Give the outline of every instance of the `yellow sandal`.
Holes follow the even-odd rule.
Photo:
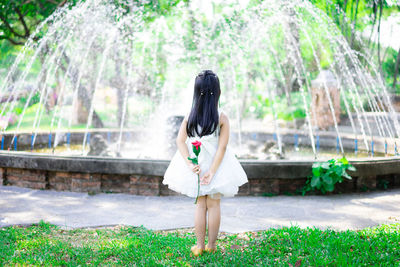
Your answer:
[[[191,247],[191,251],[193,254],[193,255],[197,257],[198,256],[202,254],[203,253],[203,249],[197,247],[197,245]]]

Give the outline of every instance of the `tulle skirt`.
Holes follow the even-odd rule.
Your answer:
[[[228,145],[222,161],[210,183],[207,185],[200,185],[199,196],[209,195],[214,196],[232,197],[237,193],[240,186],[248,182],[247,176],[239,162],[231,150]],[[168,185],[168,188],[179,193],[192,197],[196,197],[198,190],[198,177],[188,166],[178,150],[173,157],[164,175],[163,184]],[[205,136],[201,138],[188,138],[186,142],[191,157],[194,157],[191,142],[195,140],[198,140],[202,142],[199,156],[200,174],[200,178],[208,171],[211,165],[218,146],[216,138]]]

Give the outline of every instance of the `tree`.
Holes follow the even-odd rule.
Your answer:
[[[382,54],[381,37],[381,25],[382,19],[388,16],[394,12],[400,12],[400,4],[395,1],[381,0],[334,0],[330,1],[324,0],[311,0],[312,3],[327,13],[333,20],[346,38],[351,48],[357,51],[362,51],[371,57],[375,55],[377,64],[382,75],[388,77],[393,77],[393,90],[395,90],[396,78],[398,75],[399,68],[385,69],[390,72],[385,72],[382,67],[382,63],[389,61],[397,61],[400,57],[400,50],[397,54],[397,57],[387,58],[388,55],[392,55],[394,53],[388,53],[389,46]],[[371,26],[371,32],[368,39],[366,40],[357,41],[356,36],[358,31],[363,31],[367,26]],[[377,42],[373,42],[372,37],[375,30],[377,34]],[[363,62],[365,59],[359,59]]]
[[[28,0],[24,1],[12,0],[0,0],[0,40],[6,40],[15,45],[23,45],[35,29],[43,20],[49,16],[58,8],[66,4],[68,0]],[[75,0],[69,2],[75,2]]]

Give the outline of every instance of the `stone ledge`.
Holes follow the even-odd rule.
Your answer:
[[[60,172],[60,176],[67,176],[71,172],[86,174],[91,173],[96,173],[116,175],[132,175],[163,176],[169,164],[169,160],[156,160],[134,159],[115,158],[99,157],[88,157],[45,155],[36,153],[16,152],[0,152],[0,168],[31,169]],[[311,167],[314,161],[305,160],[303,161],[278,160],[239,160],[249,178],[267,178],[290,179],[296,179],[300,177],[306,177],[311,174]],[[372,176],[392,174],[400,174],[400,157],[386,157],[388,158],[370,159],[361,159],[350,162],[358,169],[354,172],[350,172],[350,175],[358,177],[372,175]]]
[[[0,156],[0,185],[7,184],[38,189],[48,189],[84,192],[111,192],[128,193],[142,195],[180,195],[162,184],[162,177],[169,164],[169,160],[148,160],[126,159],[94,157],[68,157],[27,153],[2,152]],[[266,161],[240,160],[250,182],[239,188],[238,195],[264,195],[293,193],[298,193],[305,183],[306,177],[310,175],[313,161],[290,161],[286,160]],[[334,193],[373,190],[377,188],[387,188],[400,187],[400,158],[389,157],[382,159],[364,159],[351,162],[358,170],[350,173],[352,180],[344,179],[343,183],[337,184]]]
[[[37,189],[50,189],[62,191],[89,192],[93,193],[102,192],[115,192],[149,196],[163,196],[180,195],[169,189],[166,185],[162,184],[163,176],[137,175],[117,175],[94,173],[81,173],[73,172],[67,173],[47,171],[40,171],[29,169],[16,170],[15,168],[2,168],[0,173],[5,185],[12,185]],[[306,177],[301,177],[289,179],[279,178],[249,178],[249,182],[241,186],[237,195],[244,196],[263,196],[283,194],[298,194],[302,189],[306,181]],[[380,188],[391,188],[400,187],[400,174],[386,174],[388,175],[375,176],[371,175],[367,176],[354,177],[350,180],[344,179],[342,183],[337,184],[334,191],[330,194],[352,192],[361,192],[373,190]],[[38,174],[41,179],[31,179]],[[308,194],[322,194],[311,192]]]

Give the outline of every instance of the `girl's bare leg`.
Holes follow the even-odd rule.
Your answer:
[[[200,248],[204,249],[205,247],[205,243],[206,223],[206,214],[207,210],[206,201],[206,196],[199,196],[198,200],[197,200],[195,216],[195,231],[197,239],[197,247]]]
[[[208,247],[213,249],[216,248],[216,242],[218,235],[220,224],[220,199],[213,199],[209,196],[208,195],[206,199],[206,203],[208,214]]]

